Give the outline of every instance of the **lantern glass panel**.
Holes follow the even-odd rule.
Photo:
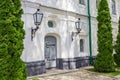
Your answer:
[[[36,24],[37,20],[36,13],[34,13],[33,16],[34,20],[34,24]]]
[[[37,23],[39,26],[42,20],[42,17],[43,15],[39,13],[37,15]]]
[[[40,25],[43,17],[43,13],[39,11],[39,8],[36,13],[33,14],[34,20],[35,25]]]
[[[80,20],[79,20],[74,24],[76,24],[76,28],[79,33],[81,30]]]

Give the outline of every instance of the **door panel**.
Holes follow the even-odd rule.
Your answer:
[[[45,56],[46,68],[51,68],[56,67],[56,55],[57,53],[56,48],[57,50],[56,45],[56,38],[52,36],[48,36],[46,37],[45,38]]]

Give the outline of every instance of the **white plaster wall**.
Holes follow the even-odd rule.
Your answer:
[[[49,35],[54,36],[57,38],[57,58],[68,58],[79,57],[88,56],[90,55],[89,48],[89,30],[87,12],[87,0],[86,1],[86,5],[82,5],[78,3],[78,0],[47,0],[49,1],[43,0],[23,0],[22,3],[22,7],[24,11],[24,13],[22,17],[22,19],[24,22],[24,28],[26,32],[25,38],[24,41],[24,46],[25,48],[21,57],[25,62],[30,62],[35,61],[44,60],[44,40],[45,36]],[[97,22],[96,18],[97,14],[96,4],[96,0],[90,0],[91,12],[91,23],[92,41],[92,50],[93,56],[96,56],[98,52],[97,51]],[[31,41],[31,27],[35,27],[32,14],[35,13],[37,8],[40,8],[44,15],[42,22],[43,23],[39,26],[40,28],[36,33],[35,37],[33,41]],[[118,24],[117,25],[119,15],[119,11],[118,9],[120,1],[119,0],[115,0],[119,2],[118,4],[117,2],[117,15],[112,15],[113,36],[115,42],[117,28]],[[77,35],[72,42],[71,38],[71,33],[76,31],[75,26],[75,21],[78,19],[76,18],[81,18],[82,26],[82,32],[78,35]],[[79,43],[80,39],[84,39],[85,41],[85,52],[83,53],[80,52],[80,48]],[[54,21],[55,25],[54,28],[49,28],[47,24],[47,23],[49,20]],[[112,0],[108,0],[109,2]],[[110,2],[109,5],[110,7]],[[41,3],[41,7],[40,5]]]
[[[108,0],[109,8],[110,8],[110,12],[112,19],[113,22],[117,22],[118,20],[119,14],[120,16],[119,10],[120,12],[120,1],[119,0],[115,0],[116,2],[116,15],[112,14],[112,10],[111,5],[112,1],[110,0]],[[97,11],[96,4],[96,0],[90,0],[90,11],[91,9],[90,13],[91,11],[91,16],[95,18],[97,17]]]
[[[98,28],[97,25],[98,27],[97,22],[95,18],[90,19],[92,20],[91,23],[91,30],[92,42],[92,50],[93,56],[96,56],[98,52],[97,49],[98,48],[97,45],[97,32]]]
[[[92,39],[92,50],[93,56],[97,55],[98,51],[97,53],[97,19],[96,21],[97,14],[96,1],[97,0],[89,0],[91,1],[90,4],[91,13],[92,21],[91,19],[92,23],[91,25]],[[108,0],[109,7],[110,9],[111,18],[112,24],[111,22],[112,26],[113,30],[112,29],[113,37],[113,45],[115,43],[118,30],[118,21],[120,13],[119,10],[120,12],[120,0],[115,0],[116,2],[116,15],[112,14],[111,4],[111,0]]]
[[[35,9],[39,8],[39,4],[23,1],[23,9],[24,11],[23,18],[22,18],[24,22],[24,28],[26,32],[25,38],[24,42],[25,48],[21,57],[26,62],[30,62],[35,61],[44,60],[44,39],[46,35],[56,36],[54,37],[56,37],[58,41],[57,43],[58,47],[57,52],[57,58],[70,58],[77,57],[88,56],[89,50],[87,44],[88,46],[88,31],[87,18],[85,16],[81,16],[71,12],[67,12],[65,11],[52,8],[44,7],[46,6],[41,6],[40,8],[44,15],[42,23],[39,27],[41,28],[36,32],[36,33],[35,37],[33,41],[31,41],[31,27],[35,27],[33,19],[33,15],[32,14],[37,10]],[[81,34],[77,36],[77,39],[73,40],[72,42],[71,38],[71,34],[73,31],[77,31],[75,29],[75,21],[80,17],[83,24],[83,30]],[[80,38],[86,39],[85,40],[85,53],[80,53],[79,46],[79,42]],[[47,22],[50,20],[55,22],[55,27],[53,28],[49,28],[47,24]],[[76,40],[77,40],[78,43],[76,45]]]
[[[118,13],[120,17],[120,0],[118,0]]]
[[[97,11],[96,4],[96,0],[90,0],[90,10],[91,16],[95,18],[97,15]]]
[[[113,31],[112,29],[113,37],[113,43],[115,44],[116,39],[118,32],[118,24],[113,22],[112,23]]]
[[[120,0],[115,0],[116,2],[116,15],[112,14],[112,10],[111,3],[113,1],[109,0],[110,13],[111,13],[112,22],[116,22],[117,25],[119,17],[119,12],[118,14],[119,10],[118,6],[119,2],[118,1]]]
[[[83,5],[79,4],[79,0],[46,0],[48,1],[44,0],[22,0],[24,1],[33,2],[40,5],[40,4],[44,6],[51,7],[57,9],[64,10],[67,11],[65,10],[75,13],[85,15],[87,15],[87,0],[85,0],[85,5]]]

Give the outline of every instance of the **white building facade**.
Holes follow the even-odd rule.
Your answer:
[[[97,22],[96,18],[97,14],[97,5],[99,0],[49,0],[22,0],[22,6],[24,13],[22,17],[22,19],[24,22],[24,28],[26,32],[25,38],[24,41],[24,48],[25,48],[21,57],[24,62],[26,62],[27,67],[27,71],[29,75],[29,76],[41,74],[46,72],[46,69],[52,68],[61,69],[72,69],[79,68],[85,66],[89,66],[91,60],[92,62],[97,54]],[[118,22],[120,10],[120,1],[118,0],[108,0],[112,19],[113,35],[114,42],[116,39],[116,37],[118,29]],[[35,34],[35,36],[32,41],[31,39],[31,27],[35,28],[36,27],[34,23],[33,16],[33,15],[36,11],[39,8],[42,13],[43,11],[43,17],[42,22]],[[79,17],[81,21],[81,25],[82,29],[80,33],[76,35],[72,35],[72,32],[76,32],[75,23],[76,22]],[[89,16],[88,13],[88,9],[89,7],[91,15]],[[89,23],[89,18],[91,16],[91,23]],[[90,6],[88,7],[88,1],[90,1]]]

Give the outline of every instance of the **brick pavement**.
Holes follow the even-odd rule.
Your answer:
[[[90,67],[85,67],[83,68],[71,70],[48,70],[46,74],[44,74],[36,76],[34,76],[40,79],[38,80],[120,80],[120,76],[118,76],[114,77],[102,74],[88,71],[86,69]],[[32,80],[29,76],[29,79],[27,80]]]

